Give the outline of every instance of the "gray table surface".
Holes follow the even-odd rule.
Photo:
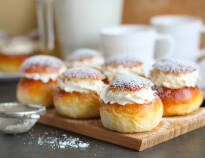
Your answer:
[[[205,128],[201,128],[189,133],[184,135],[141,152],[136,152],[138,151],[128,149],[115,145],[91,138],[62,130],[46,126],[40,124],[36,124],[29,133],[14,135],[8,135],[0,134],[0,158],[62,158],[64,157],[75,158],[109,157],[116,158],[124,157],[128,158],[132,158],[136,157],[141,158],[199,158],[205,157]],[[90,144],[88,148],[83,149],[79,149],[68,147],[63,149],[61,148],[54,147],[50,145],[40,145],[36,139],[38,139],[38,136],[45,136],[45,131],[48,138],[49,137],[58,137],[64,134],[68,137],[78,138],[82,141]],[[7,102],[16,101],[15,96],[16,86],[16,82],[0,82],[0,102]]]

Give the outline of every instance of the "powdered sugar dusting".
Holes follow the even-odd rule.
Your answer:
[[[71,55],[66,58],[69,60],[77,60],[89,58],[94,57],[101,56],[99,52],[97,50],[85,48],[80,48],[82,49],[78,49],[71,54]]]
[[[113,56],[109,58],[105,61],[106,66],[107,65],[113,65],[117,66],[121,65],[126,66],[138,66],[142,65],[142,63],[136,55],[128,54],[120,54],[118,55]]]
[[[32,129],[26,136],[26,141],[23,143],[26,145],[40,145],[38,146],[49,148],[53,150],[64,149],[69,149],[67,148],[74,149],[87,149],[90,145],[89,143],[81,140],[80,138],[72,136],[68,136],[68,135],[64,133],[60,133],[54,130],[47,132],[42,131],[38,131],[37,133]]]
[[[62,64],[63,66],[64,64],[61,60],[57,58],[52,56],[42,55],[38,55],[30,57],[24,61],[20,68],[21,71],[23,71],[27,69],[31,66],[35,65],[39,65],[43,67],[48,67],[46,66],[58,68],[59,66],[61,69]]]
[[[70,78],[85,79],[100,79],[100,80],[105,78],[104,74],[103,74],[99,71],[93,68],[89,67],[78,67],[74,68],[68,69],[62,74],[63,77]]]
[[[141,138],[152,136],[155,136],[166,131],[169,127],[170,129],[170,123],[167,121],[166,121],[162,118],[161,124],[163,124],[159,127],[155,127],[157,128],[152,131],[148,132],[143,132],[141,135],[140,132],[138,136]]]
[[[164,122],[165,121],[176,123],[180,121],[181,122],[183,122],[189,120],[197,120],[199,116],[204,115],[205,113],[205,109],[203,108],[202,107],[201,111],[196,114],[191,115],[193,114],[191,114],[183,116],[168,117],[163,118]]]
[[[122,90],[127,90],[125,89],[131,90],[135,90],[143,88],[148,88],[153,86],[153,83],[149,80],[145,78],[141,77],[137,75],[123,75],[125,76],[120,76],[115,78],[115,79],[111,81],[110,86],[112,88],[114,88]]]
[[[163,58],[165,59],[161,59],[156,62],[153,66],[154,69],[158,69],[166,72],[177,73],[181,73],[192,72],[198,70],[198,66],[194,63],[190,61],[183,61],[178,59],[170,58]]]

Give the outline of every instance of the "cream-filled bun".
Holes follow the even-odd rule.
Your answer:
[[[71,54],[71,55],[67,57],[66,62],[66,63],[69,68],[76,67],[88,66],[91,67],[101,70],[102,68],[103,63],[104,65],[104,59],[100,53],[100,52],[97,51],[93,49],[83,48],[79,49],[78,49]]]
[[[194,63],[186,61],[182,61],[177,59],[167,58],[169,59],[162,59],[156,62],[153,66],[153,68],[150,73],[150,78],[156,86],[155,89],[157,90],[158,94],[162,101],[164,106],[164,116],[183,115],[188,114],[198,109],[202,103],[203,99],[203,97],[201,91],[197,86],[196,84],[198,79],[199,79],[199,71],[198,67]]]
[[[18,37],[11,37],[6,40],[0,47],[0,71],[5,72],[19,72],[19,68],[23,61],[35,53],[35,49],[33,45],[33,43],[31,39],[27,37],[20,36]]]
[[[35,52],[36,48],[35,48],[31,39],[25,36],[26,37],[22,36],[16,36],[18,37],[13,37],[9,38],[7,42],[2,46],[0,50],[1,54],[10,55],[24,55],[33,54]]]
[[[65,71],[66,67],[64,63],[59,59],[55,57],[43,55],[37,55],[29,58],[24,61],[20,68],[23,77],[18,84],[17,93],[17,97],[20,102],[24,103],[28,103],[39,104],[47,107],[53,105],[53,95],[57,87],[57,78]]]
[[[157,61],[153,66],[153,68],[150,73],[150,77],[152,81],[155,85],[170,88],[175,89],[187,87],[195,87],[198,79],[199,79],[199,70],[197,65],[189,61],[182,61],[178,59],[168,58],[164,59],[162,59]]]
[[[128,133],[141,132],[149,131],[156,127],[160,122],[162,117],[163,111],[163,106],[160,99],[151,88],[153,85],[151,81],[137,75],[127,75],[123,76],[119,76],[112,80],[109,85],[105,86],[100,95],[101,104],[100,109],[100,114],[102,123],[104,127],[113,130],[120,132]]]
[[[77,67],[75,68],[67,69],[58,80],[58,88],[54,96],[54,104],[56,109],[58,113],[72,118],[89,118],[98,117],[99,115],[99,95],[101,91],[104,86],[103,80],[105,79],[105,76],[99,71],[93,68],[89,67]]]
[[[108,81],[110,81],[116,77],[118,76],[125,75],[137,75],[144,76],[143,63],[135,56],[137,55],[127,54],[120,54],[118,55],[112,56],[106,60],[105,61],[104,69],[104,73],[107,77]]]

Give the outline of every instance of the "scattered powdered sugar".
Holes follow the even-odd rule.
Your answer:
[[[181,73],[192,72],[198,70],[198,66],[194,63],[190,61],[183,61],[178,59],[170,58],[163,58],[165,59],[161,59],[156,62],[153,66],[153,68],[161,70],[167,72],[177,73]]]
[[[193,114],[186,115],[188,116],[184,115],[186,116],[179,116],[171,117],[167,117],[163,118],[164,121],[173,122],[177,123],[175,122],[179,121],[183,121],[181,122],[189,120],[195,120],[200,116],[205,114],[205,109],[203,108],[202,107],[201,111],[196,114],[192,115]]]
[[[164,132],[170,127],[170,123],[167,121],[166,121],[162,118],[161,124],[163,124],[159,127],[155,127],[158,129],[154,129],[154,130],[149,132],[145,132],[141,134],[138,135],[139,137],[144,138],[145,137],[157,135]]]
[[[121,54],[113,56],[112,56],[105,61],[105,64],[108,65],[112,65],[117,66],[121,65],[126,66],[141,66],[142,64],[142,63],[136,55],[128,54]]]
[[[124,76],[119,76],[112,80],[109,87],[118,89],[123,90],[127,89],[130,90],[135,90],[143,88],[148,88],[153,86],[153,83],[149,80],[145,78],[141,77],[137,75],[122,75]]]
[[[68,136],[64,134],[64,135],[61,136],[61,138],[54,137],[44,136],[39,137],[37,142],[38,144],[38,145],[42,146],[46,145],[44,146],[51,146],[53,148],[57,148],[64,149],[68,147],[73,148],[86,148],[90,145],[89,144],[84,142],[80,140],[78,139],[80,138],[75,138],[71,136],[67,137]]]
[[[56,131],[43,132],[38,131],[37,133],[32,129],[26,136],[26,140],[24,143],[24,144],[33,145],[38,145],[44,147],[51,148],[52,150],[63,149],[68,149],[66,148],[75,149],[85,149],[89,147],[91,145],[87,142],[85,142],[81,140],[77,137],[69,136],[68,135],[64,133],[60,133]]]
[[[68,78],[86,79],[103,79],[105,78],[104,74],[103,74],[99,71],[93,68],[89,67],[77,67],[69,69],[68,69],[61,75]]]
[[[35,65],[39,65],[43,67],[48,67],[46,66],[57,68],[62,66],[63,65],[64,65],[63,61],[55,57],[46,55],[37,55],[30,57],[24,61],[20,68],[21,71],[25,71],[27,69],[31,66]]]
[[[80,48],[82,49],[78,49],[71,54],[71,55],[66,58],[69,60],[77,60],[89,58],[94,57],[101,56],[99,52],[97,50],[85,48]]]

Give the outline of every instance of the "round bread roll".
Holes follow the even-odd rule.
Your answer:
[[[61,73],[65,71],[66,67],[63,62],[59,59],[55,57],[43,55],[36,55],[38,56],[33,56],[25,60],[21,66],[20,69],[22,73],[23,77],[18,84],[17,91],[17,97],[19,101],[19,102],[26,103],[37,104],[42,105],[46,107],[53,106],[53,96],[55,91],[57,87],[57,80]]]
[[[19,68],[23,61],[32,55],[36,54],[35,53],[35,51],[33,43],[31,39],[26,37],[20,36],[16,37],[12,37],[8,38],[7,39],[0,47],[0,71],[5,72],[19,72]]]
[[[153,68],[150,73],[150,78],[156,86],[155,89],[157,90],[158,94],[162,101],[164,106],[164,112],[163,116],[168,116],[183,115],[188,114],[198,109],[202,103],[203,99],[203,97],[201,91],[196,85],[197,81],[199,78],[199,71],[197,66],[193,63],[176,59],[168,58],[170,59],[162,59],[156,62],[153,66]]]
[[[69,117],[74,118],[88,118],[99,117],[99,94],[104,86],[103,80],[105,77],[101,72],[95,69],[88,67],[79,67],[77,68],[72,68],[65,71],[62,75],[58,81],[58,88],[54,96],[54,104],[56,109],[59,114]]]
[[[101,101],[100,112],[101,120],[104,127],[113,130],[124,133],[129,133],[142,132],[149,131],[155,128],[160,122],[162,118],[163,111],[163,107],[162,103],[160,99],[154,92],[151,88],[152,84],[148,79],[143,78],[136,75],[129,75],[125,76],[120,76],[111,81],[111,83],[104,88],[100,96]]]
[[[31,56],[32,55],[11,55],[1,54],[0,52],[0,72],[9,72],[7,73],[13,72],[11,73],[15,72],[19,72],[19,68],[21,64],[22,64],[24,60]]]
[[[71,54],[71,55],[67,57],[66,62],[66,63],[69,68],[78,67],[87,66],[95,68],[99,70],[103,69],[102,68],[103,63],[104,65],[104,59],[101,54],[97,50],[85,48],[80,48],[82,49],[78,49]]]
[[[132,54],[120,54],[118,55],[112,56],[105,61],[104,68],[104,72],[107,77],[107,80],[110,81],[118,76],[125,75],[139,75],[143,77],[145,77],[143,68],[143,64],[136,55]]]
[[[32,104],[36,104],[41,105],[46,107],[53,106],[53,95],[56,90],[57,86],[57,81],[54,81],[50,80],[49,82],[45,83],[39,80],[34,80],[26,78],[22,78],[18,84],[17,91],[17,97],[19,101],[19,102],[23,103]]]
[[[55,93],[54,98],[54,104],[57,111],[59,113],[62,115],[67,116],[73,118],[90,118],[99,117],[99,95],[96,95],[98,94],[94,92],[88,93],[83,93],[75,92],[69,93],[62,90],[58,88]]]
[[[203,96],[201,91],[197,86],[195,87],[188,87],[176,89],[172,89],[163,87],[160,87],[156,88],[157,92],[163,103],[164,107],[164,111],[163,116],[168,116],[185,115],[190,113],[198,109],[202,103],[203,101]]]

